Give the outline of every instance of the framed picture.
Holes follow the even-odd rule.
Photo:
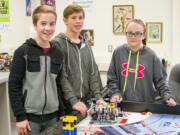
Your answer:
[[[147,33],[147,43],[161,43],[162,41],[163,26],[162,22],[148,22],[146,23]]]
[[[31,0],[26,0],[26,16],[31,16],[32,11],[31,6]]]
[[[134,6],[132,5],[113,5],[113,33],[116,34],[123,34],[125,33],[125,29],[127,22],[133,19],[134,17]]]
[[[83,29],[82,31],[81,29],[81,34],[89,45],[93,46],[94,44],[94,30],[92,29]]]

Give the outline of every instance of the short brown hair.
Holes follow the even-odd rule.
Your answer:
[[[80,6],[76,4],[72,4],[70,5],[69,5],[65,8],[63,12],[63,16],[64,18],[68,18],[71,14],[76,13],[82,12],[83,14],[84,19],[85,18],[85,14],[84,9]]]
[[[56,21],[57,19],[57,15],[55,11],[55,8],[51,6],[45,5],[41,5],[39,6],[33,11],[32,20],[34,25],[36,25],[39,18],[39,14],[42,13],[52,13],[55,17]]]

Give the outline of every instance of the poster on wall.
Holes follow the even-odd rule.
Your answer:
[[[3,30],[9,28],[10,22],[9,6],[9,0],[0,0],[0,30]]]
[[[26,16],[31,16],[32,11],[30,10],[32,10],[31,7],[31,0],[26,0]]]
[[[161,43],[162,41],[162,35],[163,31],[162,33],[163,26],[163,23],[161,22],[146,22],[147,34],[147,43]]]
[[[129,21],[133,19],[134,17],[134,6],[132,5],[114,5],[113,8],[113,33],[116,34],[125,34],[125,28],[128,22]]]
[[[47,5],[55,7],[55,0],[41,0],[41,5]]]
[[[93,0],[73,0],[73,4],[76,4],[82,6],[86,13],[88,12],[92,12],[93,8],[92,10]]]
[[[41,4],[41,0],[26,0],[26,16],[31,16],[35,8]]]

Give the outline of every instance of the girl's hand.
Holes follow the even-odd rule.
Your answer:
[[[172,98],[168,98],[170,99],[166,100],[166,103],[170,106],[176,106],[176,101]]]
[[[123,98],[117,95],[116,96],[112,96],[110,101],[116,103],[120,103],[123,99]]]

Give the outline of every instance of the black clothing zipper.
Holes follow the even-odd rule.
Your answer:
[[[42,122],[43,120],[44,110],[45,110],[47,99],[47,95],[46,86],[47,72],[47,56],[45,54],[45,74],[44,85],[45,97],[45,101],[42,112]]]

